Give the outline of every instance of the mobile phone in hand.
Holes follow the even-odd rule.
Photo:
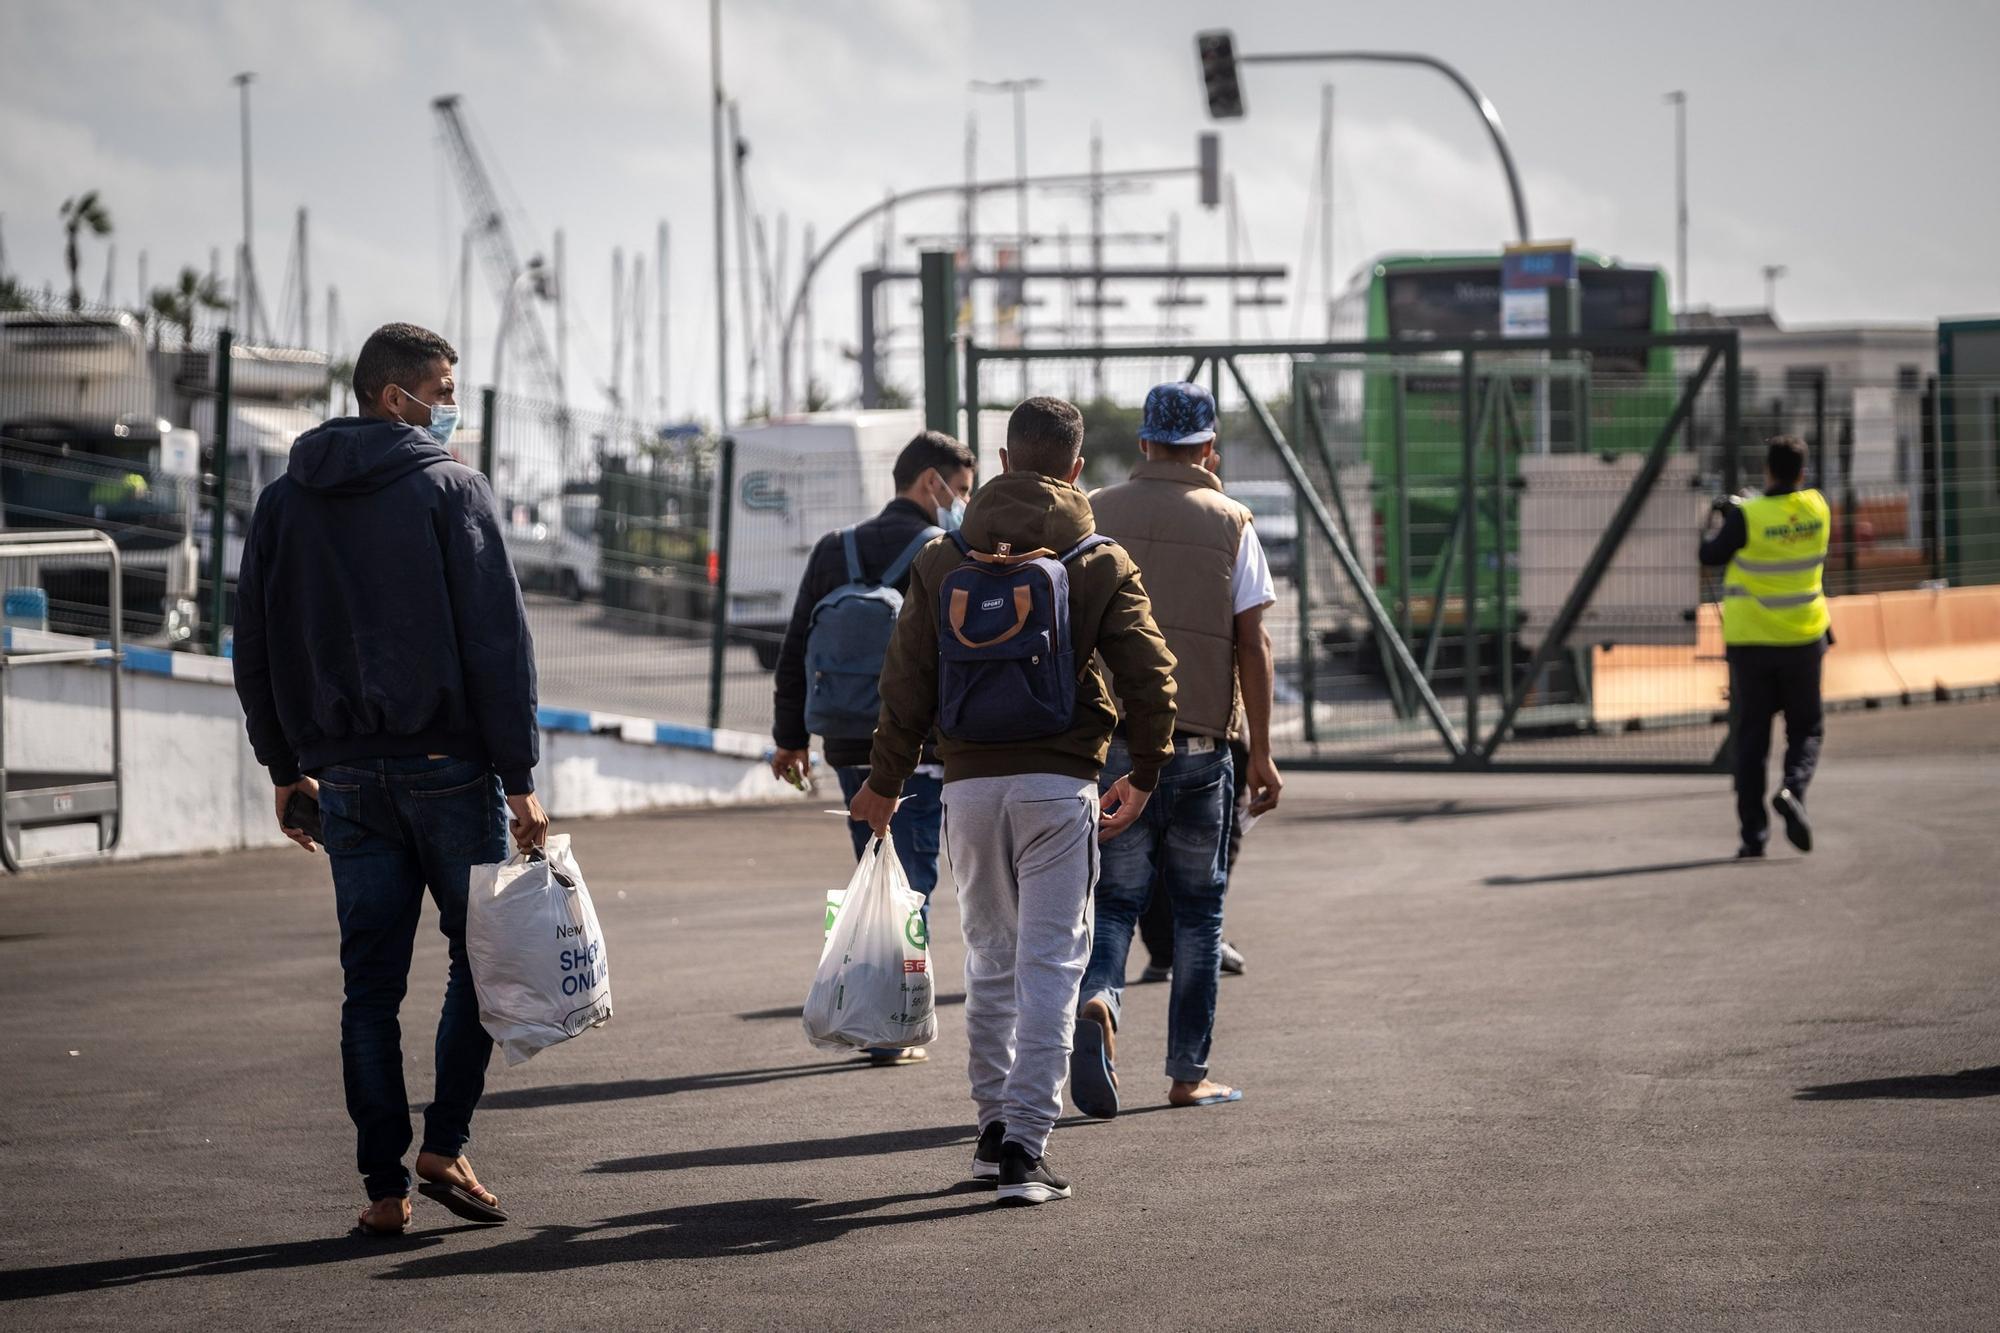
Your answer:
[[[319,803],[302,789],[292,792],[285,809],[284,822],[286,828],[303,832],[316,843],[323,841],[321,810]]]

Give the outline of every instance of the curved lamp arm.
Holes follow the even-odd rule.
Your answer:
[[[1518,238],[1523,243],[1530,241],[1531,233],[1524,193],[1497,109],[1461,72],[1441,59],[1423,53],[1401,52],[1354,51],[1344,52],[1291,53],[1237,56],[1237,64],[1328,63],[1382,63],[1426,66],[1442,74],[1460,89],[1478,110],[1499,157],[1507,179]]]

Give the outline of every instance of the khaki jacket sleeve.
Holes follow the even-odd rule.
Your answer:
[[[1176,716],[1174,670],[1177,663],[1151,615],[1149,601],[1136,566],[1120,552],[1123,578],[1109,602],[1100,628],[1097,648],[1112,678],[1113,689],[1124,708],[1125,734],[1133,765],[1131,777],[1134,788],[1153,791],[1160,771],[1172,757],[1172,739]]]
[[[874,734],[868,785],[880,795],[895,798],[919,763],[923,742],[933,729],[937,708],[938,659],[935,599],[920,559],[911,571],[909,586],[886,654],[879,686],[882,704]]]

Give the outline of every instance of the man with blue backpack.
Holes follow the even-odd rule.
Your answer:
[[[808,560],[776,667],[772,769],[778,780],[802,784],[809,770],[811,736],[822,736],[827,763],[835,769],[844,800],[850,800],[868,778],[873,731],[880,706],[877,682],[914,559],[927,543],[957,526],[975,482],[976,460],[968,447],[942,432],[924,431],[903,448],[892,470],[897,494],[876,517],[821,537]],[[938,881],[942,772],[927,745],[921,763],[906,779],[891,836],[911,886],[927,899]],[[927,1059],[924,1049],[869,1052],[877,1065],[908,1064]],[[873,834],[865,824],[850,821],[849,828],[857,860]]]
[[[950,542],[933,542],[917,559],[880,680],[881,705],[867,781],[851,799],[850,816],[879,834],[890,827],[903,788],[935,726],[944,774],[945,823],[967,948],[965,1018],[979,1131],[972,1174],[997,1181],[999,1204],[1035,1204],[1071,1197],[1070,1184],[1047,1163],[1046,1143],[1061,1106],[1082,976],[1091,948],[1089,905],[1098,865],[1097,842],[1132,826],[1174,751],[1174,660],[1155,624],[1135,565],[1117,545],[1097,535],[1089,499],[1074,483],[1082,468],[1083,418],[1069,402],[1039,397],[1025,400],[1010,417],[1001,475],[980,488]],[[1118,716],[1111,690],[1125,707],[1125,744],[1131,766],[1099,796],[1099,783]]]

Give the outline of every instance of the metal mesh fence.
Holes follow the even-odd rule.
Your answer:
[[[1826,587],[1833,596],[2000,582],[2000,381],[1799,382],[1769,401],[1745,394],[1732,438],[1720,366],[1682,401],[1700,358],[1686,349],[1675,371],[1592,373],[1587,361],[1479,352],[1469,377],[1456,356],[1294,355],[1240,348],[1225,364],[1165,348],[1134,356],[1082,350],[971,364],[967,425],[990,475],[1008,407],[1024,392],[1074,397],[1085,415],[1088,486],[1121,480],[1136,461],[1140,405],[1152,385],[1196,373],[1218,393],[1224,485],[1252,508],[1279,585],[1267,619],[1277,653],[1276,740],[1293,762],[1388,764],[1446,761],[1465,746],[1530,762],[1694,765],[1712,758],[1727,729],[1716,591],[1692,553],[1713,498],[1760,481],[1765,436],[1800,434],[1833,514]],[[0,521],[8,530],[90,527],[112,534],[124,555],[124,628],[131,643],[206,650],[227,624],[244,528],[261,487],[282,472],[293,438],[328,414],[333,370],[317,354],[234,346],[225,403],[217,338],[112,311],[0,313]],[[547,703],[693,722],[713,716],[712,645],[724,555],[717,532],[719,451],[713,441],[631,418],[506,397],[468,404],[456,451],[493,477],[509,549],[526,591]],[[911,423],[883,415],[884,451],[812,449],[745,431],[735,466],[719,720],[758,733],[769,725],[770,668],[809,551],[822,534],[877,511],[889,496],[888,463]],[[102,635],[110,602],[102,569],[47,562],[4,570],[9,624]],[[1338,557],[1315,511],[1339,531],[1353,565]]]
[[[713,441],[628,418],[502,395],[472,442],[493,475],[506,540],[528,604],[544,703],[698,723],[708,715],[713,586],[711,519],[717,453]],[[755,674],[754,654],[741,647],[731,651],[725,668],[734,675]]]
[[[1695,549],[1712,503],[1731,487],[1761,485],[1765,436],[1803,434],[1833,513],[1828,595],[2000,582],[2000,498],[1993,469],[2000,396],[1985,384],[1839,384],[1768,411],[1740,403],[1732,479],[1722,359],[1683,403],[1701,357],[1684,349],[1681,369],[1593,374],[1586,360],[1480,353],[1468,378],[1457,355],[1287,357],[1242,350],[1229,369],[1206,363],[1198,377],[1217,386],[1224,486],[1251,506],[1278,579],[1278,602],[1265,614],[1278,662],[1273,741],[1289,760],[1373,766],[1453,761],[1426,690],[1460,745],[1481,758],[1526,765],[1675,767],[1711,764],[1728,735],[1718,579],[1698,566]],[[1087,353],[1038,355],[1026,372],[1036,392],[1077,380],[1105,395],[1084,401],[1091,485],[1120,479],[1135,459],[1139,406],[1152,383],[1188,376],[1194,357],[1110,359],[1100,380]],[[1018,390],[1019,362],[975,362],[975,399]],[[1344,538],[1357,566],[1351,575],[1311,514],[1315,499]],[[1271,434],[1288,444],[1311,492],[1300,494]],[[1642,472],[1652,474],[1642,503],[1634,492]],[[1388,631],[1369,616],[1371,593]]]

